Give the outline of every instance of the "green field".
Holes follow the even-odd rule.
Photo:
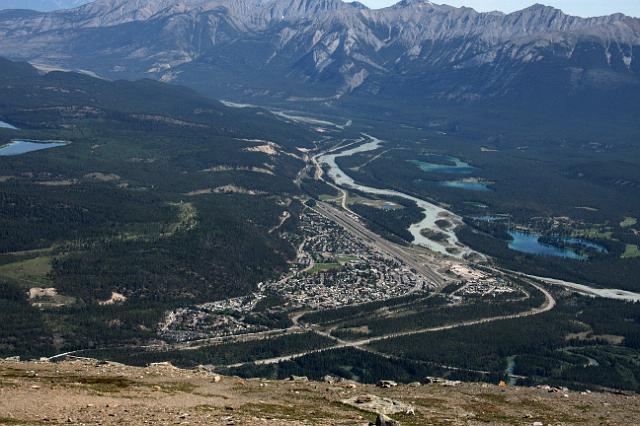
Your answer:
[[[317,263],[307,272],[310,274],[315,274],[317,273],[330,271],[337,270],[338,270],[343,266],[339,263]]]
[[[52,270],[51,263],[51,257],[47,255],[43,255],[37,257],[7,264],[0,266],[0,279],[5,279],[15,282],[19,285],[28,288],[37,286],[42,287],[51,286],[51,280],[49,276]]]
[[[628,244],[625,251],[621,256],[621,258],[626,259],[636,258],[640,257],[640,250],[638,246],[632,244]]]

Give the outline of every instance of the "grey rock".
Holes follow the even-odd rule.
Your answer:
[[[375,425],[378,426],[399,426],[400,424],[398,421],[394,420],[387,416],[383,414],[378,414]]]
[[[341,401],[343,404],[351,406],[355,408],[373,413],[388,415],[393,415],[399,413],[407,415],[415,415],[415,408],[411,405],[398,401],[393,400],[389,398],[382,398],[376,395],[367,394],[369,395],[358,395]]]

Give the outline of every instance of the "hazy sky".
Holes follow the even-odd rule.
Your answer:
[[[621,12],[631,16],[640,17],[640,0],[525,0],[433,0],[433,2],[439,4],[443,3],[455,6],[466,6],[471,7],[479,11],[489,11],[498,10],[506,12],[510,12],[522,9],[536,3],[540,3],[556,7],[569,14],[581,16],[598,16]],[[370,7],[375,8],[385,7],[395,3],[399,0],[359,0],[363,3]]]

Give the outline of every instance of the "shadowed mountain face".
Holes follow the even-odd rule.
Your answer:
[[[479,13],[472,9],[433,4],[423,0],[405,0],[387,9],[371,10],[360,4],[331,0],[99,0],[77,9],[52,13],[0,12],[0,55],[49,65],[89,70],[110,78],[148,77],[187,84],[215,96],[332,102],[346,98],[367,99],[373,96],[391,101],[415,102],[436,101],[471,102],[517,100],[540,105],[540,109],[571,101],[583,108],[596,107],[612,96],[622,97],[618,104],[627,109],[640,91],[640,63],[636,54],[640,45],[640,21],[620,14],[588,19],[569,16],[556,9],[539,4],[513,14]]]

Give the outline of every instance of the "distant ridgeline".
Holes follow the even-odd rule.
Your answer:
[[[640,99],[639,20],[619,14],[587,19],[566,15],[562,11],[538,4],[512,14],[486,13],[418,0],[405,0],[382,10],[371,10],[361,4],[332,0],[193,0],[177,3],[172,0],[99,0],[75,10],[44,15],[31,12],[0,12],[0,55],[50,66],[87,70],[112,79],[149,77],[165,81],[176,81],[220,98],[242,98],[256,102],[304,103],[305,108],[340,107],[364,116],[374,110],[394,118],[424,122],[425,107],[456,107],[458,113],[499,113],[536,122],[535,117],[554,117],[565,125],[577,121],[595,128],[608,120],[631,120]],[[58,32],[58,37],[41,42],[50,32]],[[503,119],[491,124],[505,124]]]

